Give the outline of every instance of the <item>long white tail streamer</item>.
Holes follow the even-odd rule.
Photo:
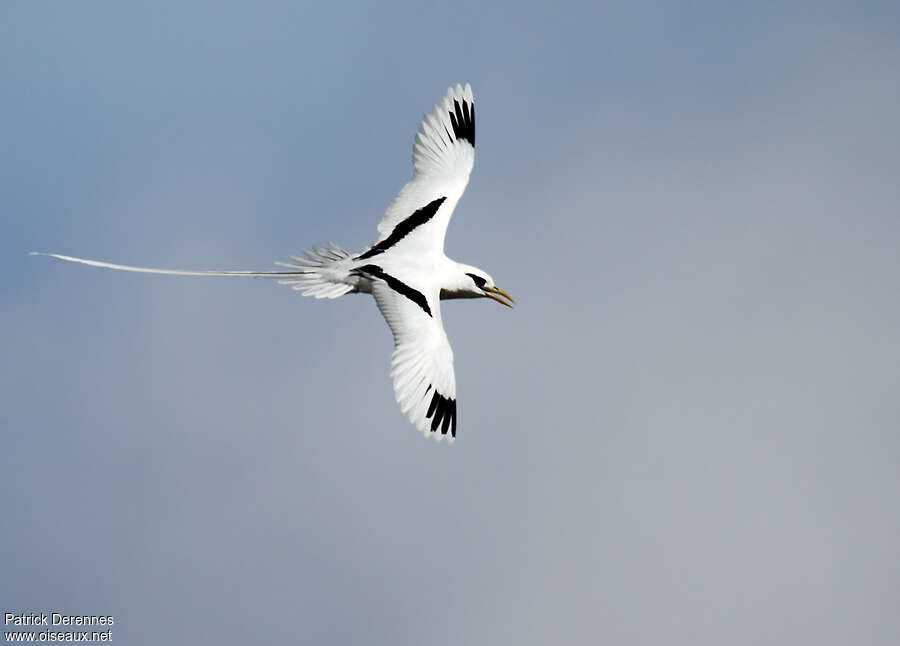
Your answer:
[[[140,273],[174,275],[210,277],[247,277],[280,278],[303,275],[307,271],[277,271],[267,272],[241,271],[210,271],[150,268],[118,264],[74,257],[52,253],[30,252],[30,255],[45,256],[75,263],[79,263],[97,267]]]

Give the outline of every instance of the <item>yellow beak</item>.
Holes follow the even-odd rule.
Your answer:
[[[484,287],[481,289],[485,292],[485,296],[508,307],[512,307],[512,303],[515,303],[514,299],[503,290],[498,287],[495,286],[491,287]],[[503,300],[501,296],[510,301]]]

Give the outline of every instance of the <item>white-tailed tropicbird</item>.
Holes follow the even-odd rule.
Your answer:
[[[474,99],[470,85],[450,87],[441,103],[423,117],[413,145],[413,177],[394,198],[378,226],[379,238],[363,252],[354,255],[334,245],[305,252],[303,257],[292,256],[293,263],[277,263],[287,271],[262,272],[244,271],[199,271],[137,267],[55,254],[31,253],[109,269],[147,273],[196,276],[275,278],[305,295],[333,299],[348,293],[371,293],[392,332],[395,345],[390,369],[396,398],[402,410],[421,432],[451,439],[456,437],[457,411],[453,353],[441,321],[440,299],[487,297],[510,307],[513,301],[484,270],[453,261],[444,254],[444,239],[451,215],[467,185],[474,162],[475,124]]]

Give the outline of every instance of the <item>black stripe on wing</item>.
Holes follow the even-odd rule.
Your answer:
[[[435,390],[426,415],[426,419],[432,418],[431,427],[431,432],[437,432],[438,427],[440,427],[442,435],[446,435],[449,429],[452,438],[456,436],[456,421],[457,415],[456,400],[443,396]]]
[[[429,304],[425,295],[421,292],[404,283],[395,277],[383,271],[381,267],[373,264],[369,264],[355,269],[354,272],[358,274],[365,274],[383,280],[391,289],[414,302],[421,307],[426,314],[433,317]]]
[[[418,227],[426,223],[432,219],[440,207],[447,198],[445,196],[436,199],[417,210],[412,214],[396,225],[388,237],[372,247],[354,259],[359,260],[368,259],[385,251],[392,247]]]
[[[475,144],[475,123],[474,102],[470,103],[464,99],[460,100],[454,98],[453,109],[448,112],[456,140],[467,140],[474,148]]]

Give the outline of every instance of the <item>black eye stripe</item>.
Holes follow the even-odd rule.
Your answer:
[[[486,285],[486,279],[476,275],[470,273],[466,273],[475,283],[477,287],[482,288]]]

